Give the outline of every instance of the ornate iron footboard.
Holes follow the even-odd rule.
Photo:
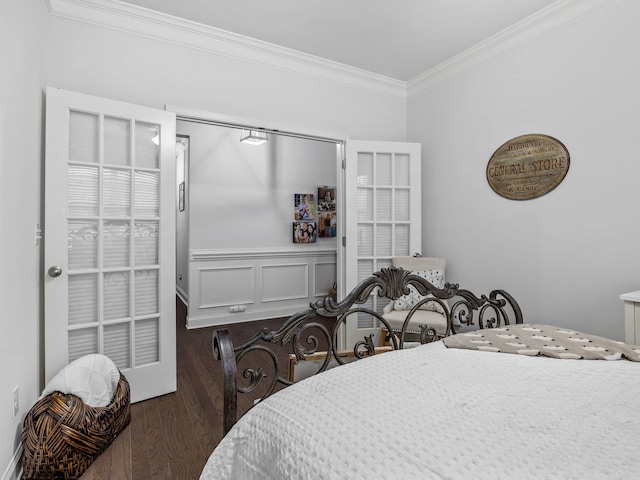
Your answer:
[[[315,374],[325,371],[331,362],[345,364],[344,355],[338,348],[338,332],[352,314],[365,313],[373,316],[390,332],[391,327],[381,314],[363,306],[372,293],[394,300],[409,292],[408,285],[413,285],[420,294],[429,297],[416,304],[409,313],[398,336],[390,338],[392,349],[403,348],[407,328],[412,315],[420,306],[428,301],[438,303],[443,306],[447,320],[446,335],[456,333],[454,318],[463,325],[489,328],[524,322],[521,309],[513,297],[503,290],[494,290],[488,295],[477,296],[455,284],[447,283],[444,288],[438,289],[422,277],[400,268],[391,267],[380,270],[361,282],[341,301],[337,302],[330,296],[311,304],[309,309],[294,314],[275,330],[263,329],[243,344],[234,346],[227,329],[216,330],[213,336],[213,355],[222,362],[224,388],[223,429],[225,436],[238,419],[238,393],[246,394],[253,392],[261,385],[261,391],[254,404],[272,394],[278,385],[289,385],[293,383],[288,378],[288,359],[286,365],[271,346],[287,347],[295,357],[297,363],[307,356],[321,352],[321,363]],[[369,335],[353,345],[353,356],[359,359],[377,353],[373,340]],[[425,343],[439,338],[434,329],[425,324],[421,329],[420,342]],[[259,352],[261,357],[254,365],[238,370],[238,364],[251,363],[250,356]]]

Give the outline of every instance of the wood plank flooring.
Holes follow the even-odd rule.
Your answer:
[[[220,365],[213,357],[211,343],[214,327],[189,330],[185,329],[186,307],[178,298],[176,302],[177,320],[177,392],[132,405],[132,419],[130,424],[82,476],[80,480],[142,480],[171,479],[186,480],[197,479],[207,459],[222,437],[222,373]],[[246,340],[261,326],[272,328],[281,323],[282,318],[228,326],[233,341]],[[246,403],[238,405],[240,410],[248,408]]]

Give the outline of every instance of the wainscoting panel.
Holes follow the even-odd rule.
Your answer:
[[[309,263],[299,263],[297,264],[263,265],[262,269],[262,288],[261,301],[265,302],[305,300],[309,297]]]
[[[329,285],[329,289],[336,282],[337,274],[337,266],[335,261],[331,262],[317,262],[315,265],[315,280],[316,278],[315,286],[320,288],[315,291],[315,296],[320,297],[326,296],[328,292],[325,286]]]
[[[299,248],[250,251],[230,251],[192,250],[189,261],[189,280],[187,328],[196,328],[287,316],[306,308],[313,302],[326,296],[336,280],[337,270],[335,248],[307,251]]]
[[[204,268],[198,268],[199,278],[198,284],[200,292],[200,301],[199,308],[211,308],[228,306],[238,304],[244,304],[253,303],[254,279],[254,267],[250,265],[245,266]],[[237,288],[240,284],[244,288]]]

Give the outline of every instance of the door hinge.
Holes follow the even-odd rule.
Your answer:
[[[42,235],[43,233],[39,223],[35,223],[34,234],[34,245],[36,245],[36,246],[40,244],[40,240],[43,238]]]
[[[346,168],[346,158],[343,158],[342,161],[342,169],[345,170]]]
[[[342,246],[345,247],[346,247],[346,236],[343,236],[342,239]]]

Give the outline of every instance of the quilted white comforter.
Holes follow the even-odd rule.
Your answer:
[[[242,417],[211,455],[200,479],[374,479],[640,479],[640,364],[624,360],[568,360],[446,348],[441,341],[410,349],[385,353],[308,378],[266,399]]]

